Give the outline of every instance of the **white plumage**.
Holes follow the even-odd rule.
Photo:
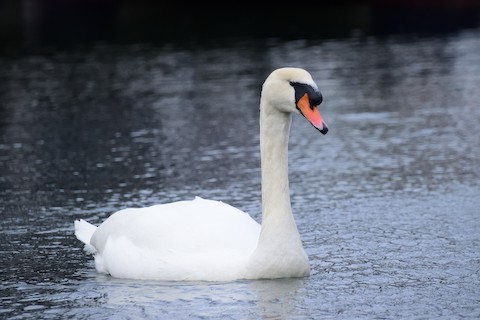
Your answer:
[[[223,202],[196,197],[192,200],[156,205],[150,207],[124,209],[113,214],[97,227],[81,219],[75,221],[75,236],[85,244],[85,249],[94,255],[96,270],[120,278],[181,281],[192,280],[223,281],[229,280],[308,276],[310,269],[291,210],[288,182],[288,139],[292,113],[301,113],[319,130],[325,135],[327,128],[320,115],[315,101],[321,101],[320,94],[308,71],[296,68],[281,68],[272,72],[263,85],[260,106],[260,133],[262,168],[262,226],[247,214]],[[298,98],[307,96],[303,101]]]
[[[193,200],[177,202],[136,209],[130,208],[116,212],[97,228],[81,219],[75,222],[76,235],[82,241],[89,238],[90,245],[96,248],[95,259],[97,271],[110,274],[114,277],[144,279],[192,280],[207,279],[209,273],[214,273],[221,280],[227,280],[236,277],[239,272],[235,267],[245,262],[255,249],[260,231],[260,225],[247,214],[242,211],[220,201],[208,200],[197,197]]]

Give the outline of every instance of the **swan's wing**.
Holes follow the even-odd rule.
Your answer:
[[[256,247],[260,231],[260,225],[244,212],[222,202],[197,198],[191,201],[183,201],[144,208],[122,210],[115,213],[99,226],[92,236],[91,243],[98,251],[94,258],[98,272],[109,273],[113,276],[123,278],[174,280],[227,280],[242,277],[248,259]]]
[[[127,239],[133,246],[161,254],[175,253],[192,254],[218,253],[222,252],[241,255],[251,253],[257,244],[261,226],[246,213],[223,202],[203,199],[198,197],[191,201],[182,201],[136,209],[127,209],[116,212],[97,228],[92,238],[91,243],[99,252],[103,251],[108,239]]]

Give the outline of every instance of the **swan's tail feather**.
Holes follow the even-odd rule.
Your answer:
[[[95,247],[90,244],[90,240],[97,227],[93,225],[82,219],[79,219],[74,222],[75,231],[75,235],[79,240],[85,244],[85,251],[91,254],[93,254],[97,251]]]

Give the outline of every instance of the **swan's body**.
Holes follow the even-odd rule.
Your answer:
[[[325,135],[327,128],[316,107],[321,101],[321,96],[309,73],[302,69],[292,68],[281,68],[272,72],[263,85],[260,106],[260,141],[262,172],[262,225],[258,224],[247,214],[225,203],[200,198],[143,208],[122,210],[115,213],[103,222],[98,228],[83,220],[75,220],[75,233],[78,239],[85,243],[88,251],[94,254],[97,271],[121,278],[164,280],[196,280],[223,281],[230,280],[309,276],[310,268],[291,210],[288,180],[288,143],[291,120],[291,113],[301,113],[319,130]]]

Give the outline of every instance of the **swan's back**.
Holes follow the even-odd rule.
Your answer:
[[[256,247],[260,231],[260,225],[244,212],[220,201],[208,200],[197,197],[190,201],[182,201],[143,208],[122,210],[115,213],[102,223],[93,234],[90,243],[97,251],[95,258],[97,268],[100,272],[109,273],[114,276],[124,278],[175,280],[227,280],[239,277],[244,272],[248,259]]]

